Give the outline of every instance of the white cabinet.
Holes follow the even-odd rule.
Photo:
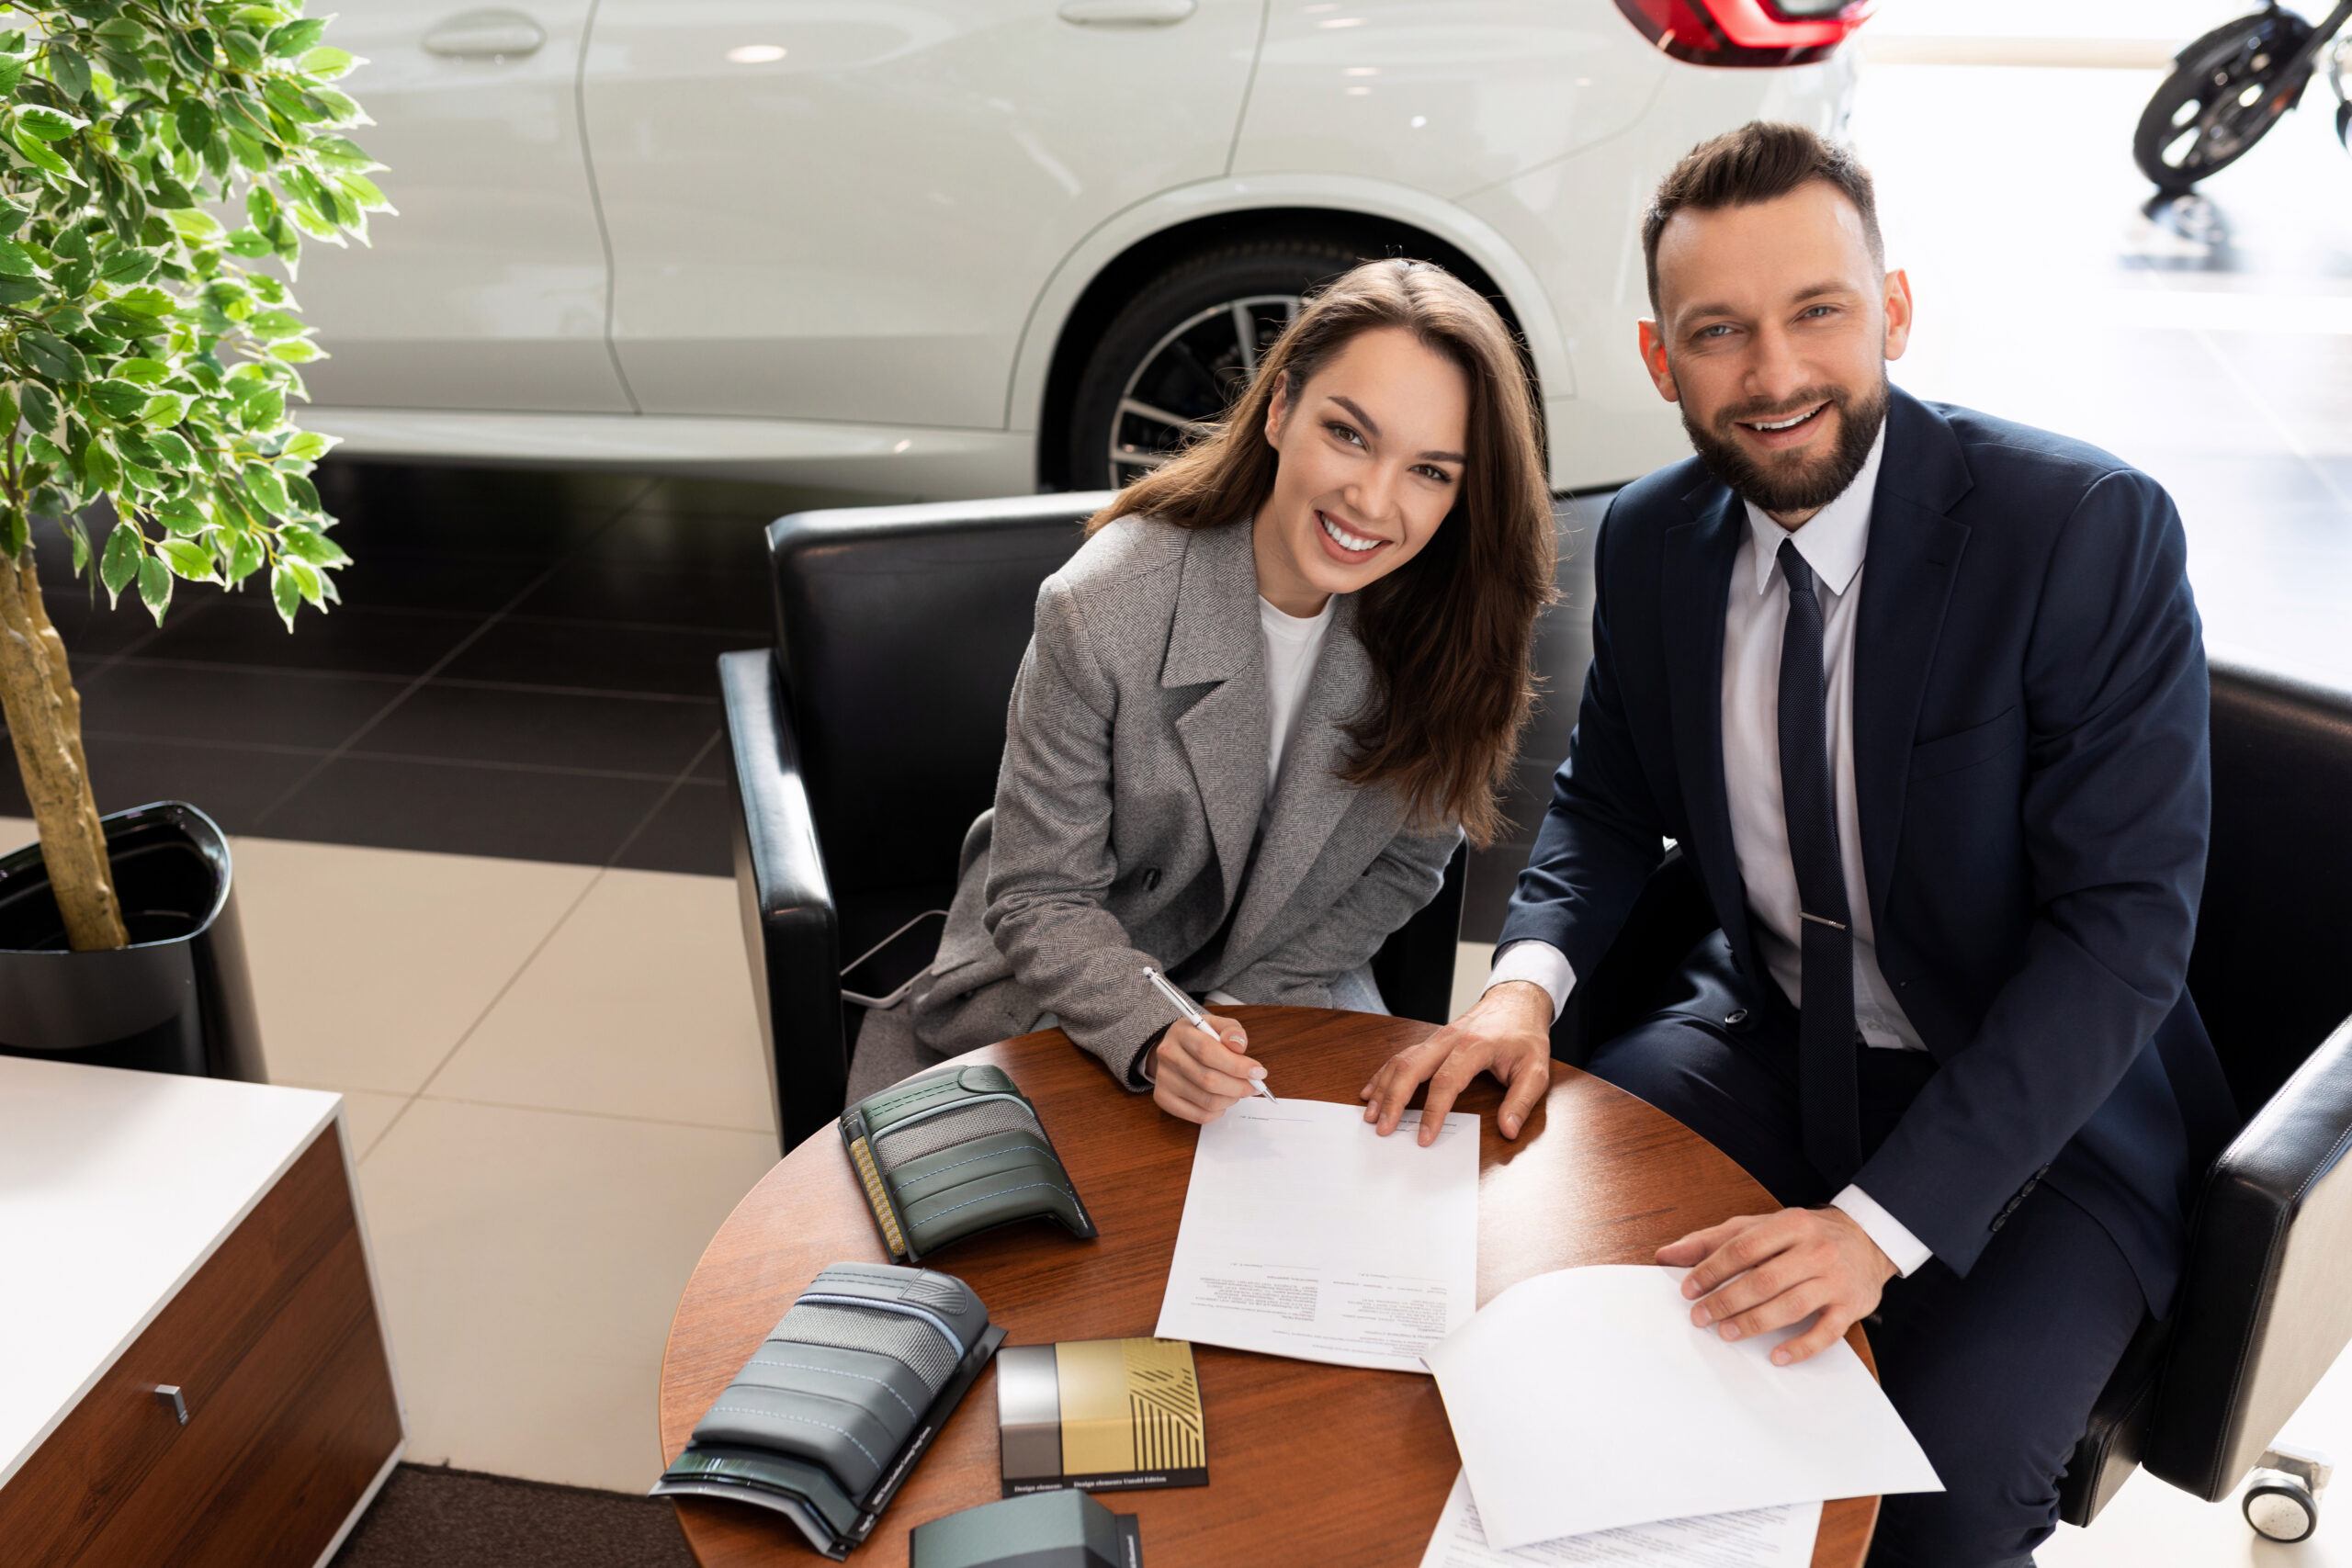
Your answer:
[[[372,249],[307,243],[296,289],[333,357],[303,371],[316,401],[347,407],[629,412],[605,339],[608,276],[580,131],[575,74],[591,0],[526,0],[520,6],[486,8],[413,0],[337,0],[331,41],[368,61],[341,83],[378,121],[350,133],[388,168],[375,177],[399,212],[371,221]]]
[[[1165,188],[1225,174],[1263,16],[1261,0],[602,0],[582,78],[586,123],[615,260],[614,349],[645,412],[727,414],[996,429],[1006,424],[1010,369],[1031,308],[1048,276],[1093,226]]]

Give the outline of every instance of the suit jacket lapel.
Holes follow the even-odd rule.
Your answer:
[[[1722,677],[1727,593],[1745,520],[1744,509],[1726,486],[1710,479],[1684,496],[1694,520],[1667,531],[1664,544],[1662,626],[1665,633],[1671,718],[1691,854],[1695,859],[1719,919],[1747,973],[1758,974],[1751,944],[1744,888],[1732,838],[1722,741]]]
[[[1370,657],[1356,636],[1355,603],[1342,596],[1325,636],[1276,784],[1267,827],[1225,951],[1227,955],[1253,954],[1256,943],[1317,860],[1340,820],[1354,804],[1372,808],[1371,795],[1386,803],[1389,792],[1363,792],[1337,776],[1351,747],[1340,726],[1360,714],[1373,694],[1376,678]]]
[[[1189,532],[1160,684],[1165,690],[1208,684],[1210,688],[1174,722],[1204,811],[1220,874],[1223,907],[1230,909],[1244,874],[1261,804],[1268,760],[1270,701],[1256,603],[1257,588],[1250,525],[1246,523]]]
[[[1947,513],[1973,484],[1957,439],[1940,415],[1899,389],[1892,394],[1885,452],[1873,503],[1856,636],[1853,710],[1856,791],[1867,889],[1874,921],[1883,931],[1886,898],[1899,840],[1913,741],[1954,578],[1970,530]]]

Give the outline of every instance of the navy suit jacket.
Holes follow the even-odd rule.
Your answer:
[[[2042,1179],[2098,1218],[2130,1259],[2153,1311],[2165,1313],[2177,1280],[2193,1185],[2237,1120],[2219,1063],[2184,985],[2206,857],[2210,807],[2207,673],[2177,512],[2154,480],[2088,445],[1894,391],[1860,589],[1852,702],[1861,853],[1881,968],[1939,1068],[1854,1179],[1949,1266],[1965,1275],[2018,1196]],[[1585,976],[1597,968],[1671,837],[1693,858],[1742,974],[1771,984],[1757,956],[1728,816],[1720,712],[1726,593],[1747,517],[1742,503],[1694,457],[1645,477],[1615,497],[1595,545],[1594,652],[1568,756],[1500,939],[1550,942]]]

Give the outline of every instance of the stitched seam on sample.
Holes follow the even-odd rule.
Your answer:
[[[794,1370],[802,1370],[874,1383],[890,1393],[911,1416],[920,1414],[888,1380],[831,1368],[800,1363],[763,1360],[755,1356],[748,1365],[776,1367]]]
[[[1019,1191],[1039,1188],[1045,1188],[1060,1192],[1075,1201],[1075,1195],[1057,1184],[1048,1183],[1030,1183],[1007,1189],[944,1209],[913,1223],[927,1224],[958,1210]]]
[[[766,1419],[792,1421],[813,1426],[834,1432],[844,1437],[874,1463],[878,1466],[882,1463],[854,1435],[844,1429],[812,1418],[748,1407],[714,1404],[711,1411],[751,1415]]]
[[[904,1179],[913,1182],[926,1182],[936,1177],[967,1165],[1001,1157],[1010,1154],[1023,1152],[1046,1152],[1040,1150],[1028,1149],[1024,1146],[997,1151],[988,1155],[974,1156],[928,1173],[921,1177]]]

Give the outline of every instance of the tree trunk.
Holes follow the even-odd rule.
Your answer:
[[[42,854],[70,944],[77,952],[128,946],[128,937],[115,893],[104,834],[91,788],[81,738],[78,695],[72,683],[63,644],[46,615],[29,551],[20,561],[0,560],[0,699],[35,819]]]

